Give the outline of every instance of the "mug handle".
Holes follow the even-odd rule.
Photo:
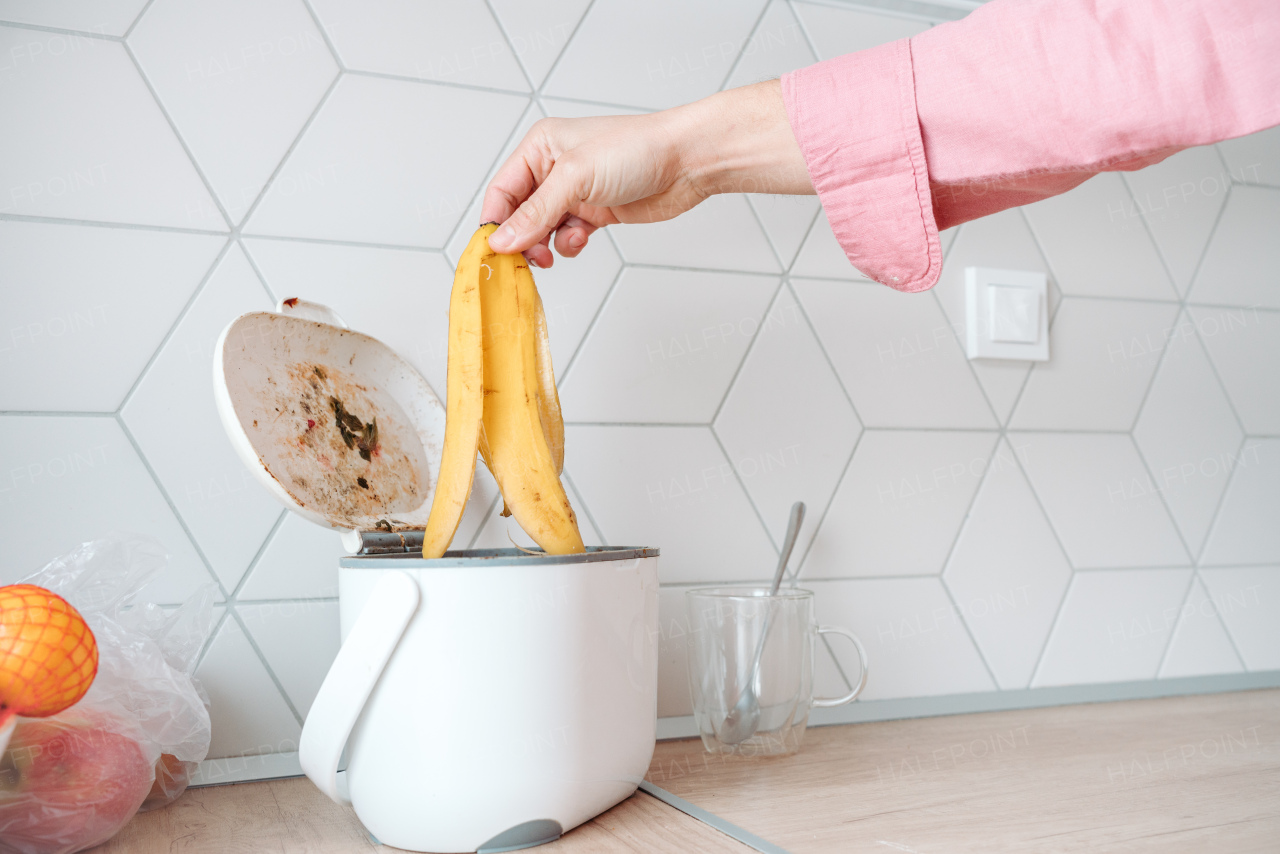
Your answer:
[[[812,702],[813,707],[823,708],[841,706],[852,702],[862,691],[865,687],[868,675],[867,657],[864,649],[858,638],[848,630],[841,628],[824,626],[818,628],[816,634],[832,634],[842,636],[852,641],[858,653],[860,664],[860,679],[855,687],[847,694],[838,698],[814,698]]]
[[[417,583],[405,573],[391,570],[378,581],[341,647],[308,713],[299,741],[299,762],[304,773],[326,795],[339,804],[351,803],[344,778],[339,778],[338,767],[346,742],[383,670],[418,607],[420,595]]]

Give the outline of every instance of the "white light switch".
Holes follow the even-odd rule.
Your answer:
[[[1043,272],[1002,270],[990,268],[970,267],[965,270],[966,288],[967,354],[970,359],[985,358],[1048,361],[1047,277]]]

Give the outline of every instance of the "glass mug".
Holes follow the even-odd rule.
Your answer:
[[[814,593],[801,589],[781,590],[773,597],[763,588],[731,587],[692,590],[686,593],[690,627],[688,646],[689,674],[694,714],[705,748],[714,754],[785,755],[800,749],[811,707],[838,707],[855,700],[867,681],[867,656],[858,638],[844,628],[819,627],[814,616]],[[812,689],[815,641],[820,634],[841,635],[854,643],[860,661],[860,677],[853,690],[839,698],[814,698]],[[750,708],[750,700],[741,700],[748,685],[758,701],[759,718],[753,734],[750,727],[726,720],[736,705]]]

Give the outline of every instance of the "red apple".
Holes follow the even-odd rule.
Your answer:
[[[21,719],[0,762],[0,854],[68,854],[102,843],[111,837],[136,813],[151,788],[156,770],[137,741],[117,731],[122,728],[108,715],[72,710],[52,719]]]

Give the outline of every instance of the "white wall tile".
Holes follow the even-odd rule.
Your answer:
[[[985,428],[997,425],[951,326],[931,294],[904,294],[879,284],[794,279],[794,286],[864,425],[871,427]]]
[[[812,64],[817,60],[799,23],[784,0],[771,0],[757,26],[745,44],[725,87],[732,88],[779,77],[785,73]]]
[[[1125,570],[1076,573],[1060,613],[1031,687],[1154,679],[1188,588],[1191,571],[1183,569],[1160,570]]]
[[[791,269],[791,273],[796,276],[844,279],[867,279],[850,262],[835,237],[825,211],[820,211],[816,220],[807,234]]]
[[[869,679],[860,700],[870,700],[986,691],[996,689],[956,610],[938,578],[912,579],[805,582],[803,586],[814,591],[819,623],[847,628],[859,637],[867,652]],[[848,642],[832,639],[832,648],[847,673],[857,673],[856,657]]]
[[[45,0],[1,0],[0,5],[0,20],[69,29],[89,33],[120,36],[125,33],[146,4],[146,0],[61,0],[53,4]]]
[[[460,0],[425,2],[406,0],[311,0],[314,8],[346,67],[419,79],[528,91],[527,82],[509,46],[483,0]]]
[[[546,81],[545,91],[548,95],[658,109],[671,107],[705,97],[720,88],[764,7],[763,2],[736,2],[716,0],[692,4],[666,0],[637,5],[623,0],[597,0],[587,13],[561,59]]]
[[[306,601],[302,602],[278,602],[253,605],[237,604],[236,608],[245,627],[256,642],[267,664],[276,675],[294,708],[305,718],[340,647],[338,602],[334,601]]]
[[[226,253],[122,410],[120,414],[227,591],[234,589],[281,513],[283,507],[262,487],[232,448],[216,409],[212,389],[212,362],[216,340],[228,323],[244,312],[272,309],[271,302],[237,244]]]
[[[756,213],[775,251],[786,268],[791,266],[821,207],[816,196],[775,195],[752,194],[747,196],[748,202]]]
[[[1218,614],[1225,624],[1248,670],[1253,671],[1280,669],[1280,566],[1200,570],[1202,577]]]
[[[781,269],[744,195],[740,194],[722,194],[713,196],[677,218],[655,223],[614,225],[609,228],[625,260],[631,263],[778,273]]]
[[[1280,241],[1275,238],[1280,232],[1280,188],[1237,186],[1231,189],[1219,226],[1210,242],[1188,296],[1190,302],[1249,307],[1280,308],[1280,294],[1275,286],[1275,271],[1280,265]]]
[[[913,36],[929,28],[928,23],[887,15],[881,15],[866,11],[812,3],[798,2],[793,5],[820,58],[824,60]]]
[[[1225,309],[1190,307],[1188,313],[1227,393],[1247,432],[1251,433],[1280,434],[1280,312],[1249,308]]]
[[[442,247],[528,104],[524,97],[397,80],[346,76],[339,83],[266,190],[260,204],[249,220],[244,233],[317,238],[413,246]],[[461,124],[469,128],[466,134],[456,131]]]
[[[1167,346],[1167,351],[1132,434],[1193,554],[1199,552],[1228,479],[1243,436],[1235,416],[1187,316],[1183,314]]]
[[[239,624],[229,615],[223,622],[195,673],[211,699],[212,739],[208,759],[236,756],[296,751],[301,728]]]
[[[1218,606],[1208,594],[1201,580],[1195,578],[1187,598],[1179,610],[1175,628],[1159,674],[1159,678],[1170,678],[1242,672],[1243,666],[1218,615]]]
[[[1010,433],[1010,441],[1074,568],[1135,567],[1156,567],[1188,563],[1189,558],[1162,500],[1157,486],[1146,470],[1130,436],[1114,434]]]
[[[807,511],[792,566],[796,566],[811,540],[862,429],[790,290],[784,288],[766,315],[760,331],[713,426],[777,544],[783,542],[790,506],[796,500],[806,501]]]
[[[604,540],[616,546],[658,546],[662,552],[660,568],[663,583],[690,583],[755,580],[770,577],[778,555],[756,517],[727,460],[707,427],[566,426],[567,473],[587,504]]]
[[[1071,576],[1070,567],[1030,487],[1022,473],[1012,448],[1002,439],[942,576],[1002,690],[1027,687]]]
[[[329,305],[353,329],[380,339],[411,363],[428,381],[444,402],[447,355],[448,304],[453,282],[453,268],[440,253],[368,247],[330,245],[298,241],[247,239],[243,242],[276,300],[295,296]]]
[[[224,237],[46,223],[0,221],[0,281],[4,282],[4,328],[0,338],[0,410],[112,411],[117,408],[225,243]]]
[[[227,225],[121,43],[96,39],[78,39],[60,34],[0,26],[0,54],[14,59],[0,70],[0,112],[8,129],[5,156],[0,159],[0,213],[223,230]]]
[[[1132,427],[1157,366],[1174,328],[1178,310],[1177,304],[1128,301],[1065,298],[1058,310],[1050,331],[1050,361],[1036,363],[1008,424],[1012,429],[1042,429],[1127,430]]]
[[[339,557],[347,555],[341,544],[339,532],[318,525],[289,512],[283,519],[266,544],[239,592],[237,601],[272,599],[287,599],[336,597],[338,592],[337,570]]]
[[[869,431],[864,434],[801,568],[802,578],[935,574],[941,571],[995,447],[995,434],[986,432],[900,431]]]
[[[1222,163],[1212,146],[1199,146],[1177,153],[1158,164],[1122,176],[1131,190],[1138,213],[1144,220],[1172,276],[1179,293],[1186,293],[1215,226],[1229,186],[1229,178],[1223,174]]]
[[[1246,440],[1234,461],[1235,468],[1201,559],[1202,566],[1271,563],[1280,562],[1280,479],[1280,439],[1250,439]]]
[[[1275,127],[1242,137],[1220,143],[1216,146],[1222,154],[1229,168],[1232,179],[1245,183],[1280,186],[1280,156],[1276,156],[1280,148],[1280,128]]]
[[[962,337],[967,334],[965,298],[965,269],[971,266],[1050,273],[1020,210],[1012,209],[967,223],[950,231],[957,236],[947,253],[939,280],[933,291],[952,325]],[[1034,363],[1018,360],[976,359],[969,362],[1002,424],[1007,420]]]
[[[545,109],[547,116],[561,118],[577,118],[616,115],[642,115],[653,111],[648,109],[615,105],[603,106],[591,103],[549,97],[544,95],[538,98],[539,102]]]
[[[629,268],[623,274],[571,370],[564,374],[560,388],[565,421],[678,422],[709,422],[716,411],[780,282],[775,277],[641,268]]]
[[[1117,172],[1103,172],[1067,193],[1024,207],[1032,228],[1052,267],[1058,285],[1065,295],[1171,299],[1178,296],[1170,281],[1131,194]]]
[[[556,60],[560,55],[589,5],[591,0],[493,0],[490,4],[504,30],[511,48],[535,87],[540,86]]]
[[[6,415],[0,418],[0,532],[8,545],[0,583],[13,583],[82,543],[116,531],[137,531],[157,538],[173,557],[161,576],[142,589],[140,600],[174,605],[184,602],[196,589],[212,580],[161,492],[115,419],[104,417],[50,417]]]
[[[339,70],[319,30],[301,0],[234,0],[213,5],[192,0],[158,0],[149,7],[128,40],[138,61],[233,222],[240,222]]]
[[[692,704],[688,679],[687,641],[692,629],[689,619],[686,601],[686,591],[694,588],[662,586],[659,593],[659,637],[658,670],[659,690],[658,717],[692,715]]]

